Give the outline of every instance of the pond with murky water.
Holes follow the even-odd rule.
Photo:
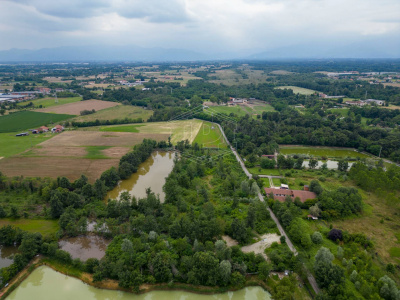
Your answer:
[[[320,169],[324,162],[325,163],[327,164],[327,168],[330,169],[337,169],[338,167],[338,161],[328,160],[326,161],[318,161],[318,166],[315,168]],[[309,160],[304,160],[303,165],[301,165],[305,168],[309,168]],[[348,162],[348,165],[349,169],[350,169],[354,162]]]
[[[18,254],[18,247],[14,246],[0,246],[0,268],[2,268],[10,266],[13,262],[13,257],[17,252]]]
[[[271,300],[270,294],[259,287],[248,287],[238,291],[211,295],[201,295],[180,291],[155,291],[140,295],[133,294],[120,291],[99,289],[88,285],[75,278],[64,275],[55,271],[49,267],[41,266],[32,272],[7,298],[10,300],[51,300],[55,299],[60,300],[115,300],[162,300],[166,299],[177,300],[212,300]]]
[[[105,252],[108,245],[111,241],[99,236],[91,235],[86,236],[81,236],[68,238],[64,238],[59,241],[59,245],[61,249],[71,254],[72,259],[78,258],[84,261],[90,258],[95,258],[100,259],[105,256]]]
[[[131,175],[131,177],[125,180],[121,180],[115,188],[107,193],[106,200],[111,199],[119,199],[122,192],[127,191],[138,199],[146,197],[146,189],[150,188],[156,195],[159,194],[161,202],[164,202],[165,195],[162,188],[165,183],[165,179],[173,169],[175,155],[173,152],[155,151],[144,163],[140,164],[137,172]]]

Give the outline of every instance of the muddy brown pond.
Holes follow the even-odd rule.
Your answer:
[[[99,236],[91,235],[86,236],[81,236],[69,238],[64,238],[59,241],[59,245],[61,249],[71,254],[72,259],[80,258],[83,262],[90,258],[95,258],[100,259],[104,257],[108,245],[111,241]]]
[[[14,254],[18,253],[18,247],[14,246],[0,246],[0,268],[2,268],[10,266],[13,262],[13,258]]]
[[[121,180],[115,188],[107,193],[106,200],[111,199],[119,199],[121,193],[127,191],[138,199],[146,196],[146,189],[149,188],[157,195],[158,194],[162,203],[164,201],[165,195],[162,188],[165,183],[165,179],[173,169],[175,155],[173,152],[155,151],[146,161],[139,166],[138,171],[129,178],[125,180]]]

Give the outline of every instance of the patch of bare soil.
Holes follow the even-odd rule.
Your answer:
[[[268,259],[265,253],[264,254],[265,249],[271,245],[274,242],[280,243],[280,236],[274,233],[275,234],[266,234],[261,236],[261,240],[251,245],[245,246],[240,249],[245,253],[253,252],[256,254],[262,254],[265,259]]]
[[[5,175],[10,177],[14,176],[35,177],[45,177],[56,178],[60,176],[64,176],[73,181],[79,178],[83,174],[87,176],[90,182],[94,182],[106,170],[112,167],[112,166],[117,167],[119,163],[119,159],[98,159],[98,160],[79,158],[57,157],[11,157],[0,161],[0,169]]]
[[[223,238],[222,239],[226,242],[228,247],[230,247],[238,245],[238,242],[229,236],[225,235],[221,237]]]
[[[126,147],[113,147],[108,149],[102,150],[102,153],[106,156],[112,158],[120,158],[128,152],[129,152],[130,148]]]

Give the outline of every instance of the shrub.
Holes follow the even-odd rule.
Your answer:
[[[311,237],[312,242],[315,244],[317,244],[317,245],[322,243],[323,239],[323,238],[320,232],[317,231],[313,233]]]
[[[341,240],[343,239],[343,235],[341,230],[337,229],[332,229],[328,234],[328,238],[333,241],[336,242],[337,240]]]

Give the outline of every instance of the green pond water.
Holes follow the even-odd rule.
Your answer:
[[[177,291],[155,291],[140,295],[133,294],[124,292],[100,289],[90,286],[75,278],[61,274],[48,267],[42,266],[33,271],[26,280],[7,297],[8,300],[55,300],[115,300],[160,300],[169,299],[173,300],[177,299],[182,300],[259,300],[271,300],[270,294],[259,287],[249,287],[238,291],[212,295],[200,295],[187,292]]]
[[[131,175],[131,177],[125,180],[119,181],[118,186],[106,194],[106,200],[111,199],[119,199],[122,192],[127,191],[133,196],[137,198],[144,198],[146,195],[146,188],[150,188],[156,195],[159,194],[161,202],[164,202],[165,195],[162,188],[165,183],[165,179],[173,169],[175,154],[171,152],[155,151],[145,162],[140,165],[137,172]]]
[[[364,158],[368,158],[369,156],[365,154],[357,152],[352,149],[331,148],[321,147],[280,147],[280,153],[284,155],[301,154],[306,155],[310,155],[319,157],[321,156],[347,158],[345,157],[358,158],[356,157]]]

